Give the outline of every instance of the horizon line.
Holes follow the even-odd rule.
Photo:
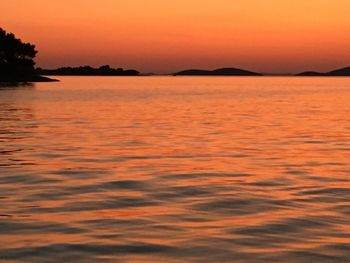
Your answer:
[[[43,67],[39,66],[35,68],[38,70],[55,70],[63,68],[71,68],[90,67],[98,69],[103,66],[109,66],[113,69],[133,70],[137,70],[141,75],[145,76],[149,75],[166,76],[173,75],[177,73],[182,71],[195,70],[212,71],[222,69],[235,69],[251,71],[253,73],[257,73],[263,76],[293,76],[304,73],[316,73],[325,74],[325,75],[337,70],[350,69],[350,66],[337,67],[337,68],[325,71],[311,70],[303,70],[292,72],[275,72],[253,71],[249,69],[238,67],[233,67],[227,66],[219,67],[211,69],[205,68],[187,68],[179,70],[172,72],[166,72],[162,73],[160,72],[144,71],[140,71],[135,68],[114,67],[106,64],[95,67],[90,65],[68,66],[60,66],[55,68],[49,67]]]

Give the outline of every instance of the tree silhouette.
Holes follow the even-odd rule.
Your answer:
[[[34,65],[35,65],[34,59],[37,53],[35,46],[29,43],[25,43],[15,37],[15,35],[7,32],[0,27],[0,80],[8,80],[8,81],[24,79],[28,78],[32,78],[36,76]]]

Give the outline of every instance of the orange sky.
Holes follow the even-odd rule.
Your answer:
[[[225,66],[232,66],[265,72],[296,72],[308,69],[315,70],[327,70],[350,65],[350,0],[344,0],[154,0],[19,0],[8,0],[1,3],[0,27],[12,32],[22,39],[36,44],[39,51],[37,65],[43,67],[73,66],[89,64],[95,66],[103,64],[109,64],[116,67],[135,68],[145,72],[170,72],[186,68],[213,68]]]

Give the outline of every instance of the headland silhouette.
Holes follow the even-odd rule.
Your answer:
[[[14,34],[7,32],[0,27],[0,82],[30,82],[51,81],[55,81],[55,80],[45,77],[39,75],[35,69],[35,64],[34,59],[38,51],[36,49],[35,45],[28,43],[22,42],[21,39],[16,38]]]

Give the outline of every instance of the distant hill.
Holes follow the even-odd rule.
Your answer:
[[[73,76],[137,76],[141,73],[137,71],[132,69],[126,70],[119,68],[115,69],[110,67],[109,65],[105,65],[98,68],[94,68],[90,66],[72,67],[64,67],[56,69],[42,69],[38,68],[37,70],[38,74],[45,75],[50,75]]]
[[[343,68],[335,70],[325,73],[316,72],[312,71],[308,71],[297,74],[296,76],[330,76],[328,77],[337,76],[350,76],[350,67],[347,67]]]
[[[172,74],[175,76],[262,76],[262,74],[254,72],[241,69],[233,68],[219,68],[221,69],[217,69],[210,71],[211,70],[191,69],[182,71]]]

